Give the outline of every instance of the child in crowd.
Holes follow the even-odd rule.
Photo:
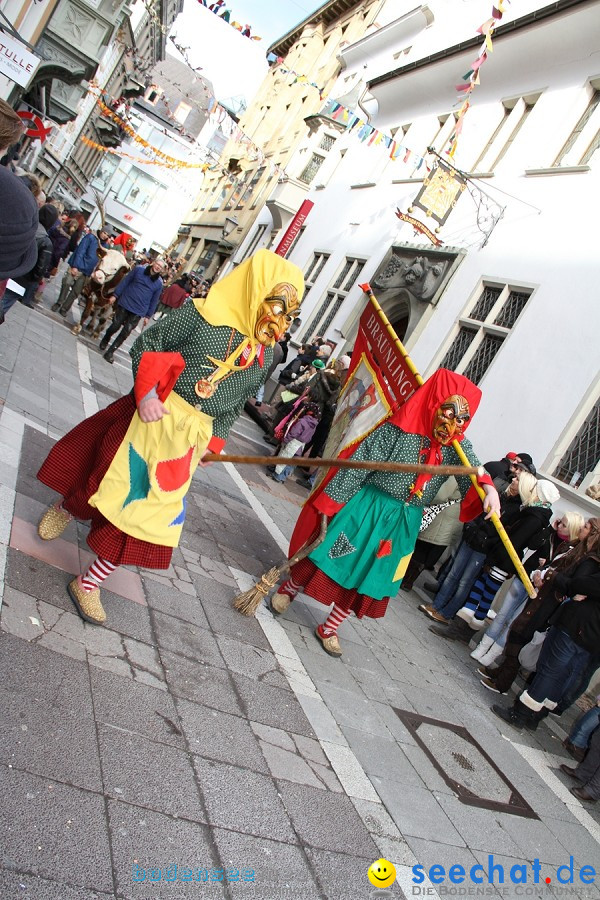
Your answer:
[[[298,405],[298,407],[285,423],[281,437],[281,449],[278,455],[291,458],[301,454],[306,444],[312,439],[321,416],[321,407],[308,398],[306,401]],[[282,484],[293,471],[294,465],[277,465],[273,473],[269,473],[269,477]]]

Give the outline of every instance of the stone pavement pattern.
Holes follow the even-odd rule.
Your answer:
[[[465,648],[434,638],[417,608],[417,592],[398,595],[384,621],[346,621],[339,632],[345,652],[341,661],[326,657],[311,632],[326,610],[312,600],[299,600],[277,621],[265,608],[252,620],[233,611],[230,599],[278,560],[306,494],[292,482],[276,486],[256,467],[211,466],[194,476],[183,538],[168,572],[121,570],[107,580],[105,629],[82,623],[66,593],[66,581],[88,561],[84,525],[72,523],[60,540],[48,544],[38,540],[34,526],[53,495],[34,476],[55,437],[131,388],[130,366],[123,350],[110,367],[87,340],[73,337],[63,321],[49,312],[51,290],[41,311],[15,307],[2,330],[0,350],[0,512],[0,571],[4,572],[0,635],[0,774],[3,784],[0,896],[53,898],[132,897],[367,898],[411,895],[410,866],[487,864],[488,854],[506,867],[539,857],[545,876],[574,856],[576,868],[600,860],[598,812],[573,798],[558,763],[566,760],[553,724],[533,735],[512,733],[488,712],[493,697],[480,686]],[[394,707],[465,726],[540,817],[531,819],[462,804],[395,713]],[[229,881],[149,883],[150,869],[186,868],[226,871]],[[398,866],[399,880],[385,892],[372,887],[365,877],[368,865],[382,855]],[[241,419],[227,447],[262,452],[260,438],[251,424]],[[562,894],[552,885],[528,886],[528,896],[552,898]],[[571,897],[600,898],[598,887],[578,884]],[[490,896],[520,896],[513,884],[490,888]],[[132,874],[145,870],[146,882],[134,883]]]

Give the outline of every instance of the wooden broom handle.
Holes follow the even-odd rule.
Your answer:
[[[354,469],[365,469],[377,471],[396,473],[401,472],[450,476],[484,475],[483,467],[452,465],[439,465],[409,464],[384,461],[356,460],[352,459],[293,457],[206,454],[202,459],[202,463],[213,462],[264,465],[290,465],[306,467],[328,467]]]

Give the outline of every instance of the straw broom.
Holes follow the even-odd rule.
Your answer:
[[[259,606],[277,584],[283,573],[289,572],[292,566],[307,556],[323,542],[327,529],[327,516],[322,515],[320,529],[315,541],[301,549],[292,559],[277,567],[273,567],[261,576],[260,580],[250,589],[236,596],[233,601],[233,607],[245,616],[254,616]],[[294,464],[312,467],[328,467],[366,469],[389,472],[404,472],[452,475],[478,474],[483,471],[481,467],[461,466],[442,466],[411,464],[377,461],[360,461],[349,459],[324,459],[294,458]],[[263,465],[267,463],[290,463],[290,457],[262,457],[208,454],[203,457],[203,462],[225,462]]]
[[[282,574],[289,572],[292,566],[307,556],[323,542],[327,531],[327,516],[322,513],[319,532],[315,541],[301,549],[294,557],[278,567],[272,567],[269,571],[262,575],[260,581],[247,591],[236,596],[233,601],[233,607],[246,616],[254,616],[257,609],[263,600],[277,584]]]

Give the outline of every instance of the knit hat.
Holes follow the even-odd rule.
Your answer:
[[[536,485],[536,490],[539,500],[543,503],[552,504],[556,502],[560,499],[560,493],[556,486],[551,482],[547,480],[539,480]]]
[[[58,219],[58,210],[51,204],[45,203],[39,210],[39,221],[48,232]]]
[[[520,460],[530,465],[533,465],[533,461],[532,456],[528,453],[524,452],[522,453],[520,452],[516,454]]]
[[[0,166],[0,196],[2,200],[0,207],[0,280],[25,274],[31,271],[36,262],[38,253],[36,238],[38,223],[38,211],[37,202],[28,188],[22,181],[4,166]]]
[[[511,462],[518,458],[518,454],[514,452],[508,452],[505,454],[505,458],[511,461]]]

